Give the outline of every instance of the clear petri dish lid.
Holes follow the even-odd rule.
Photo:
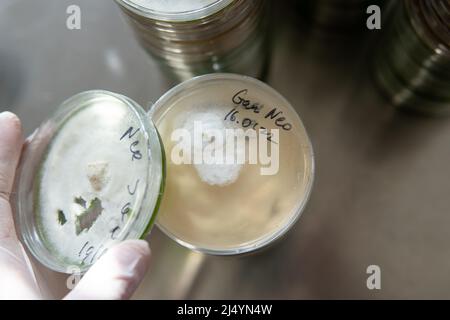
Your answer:
[[[149,114],[159,133],[164,144],[168,172],[165,192],[157,219],[157,226],[176,242],[190,249],[209,254],[220,255],[232,255],[255,251],[272,243],[286,233],[299,218],[307,202],[312,188],[314,173],[313,150],[307,133],[297,113],[288,101],[272,88],[260,81],[246,76],[231,74],[210,74],[188,80],[170,90],[154,104]]]
[[[175,22],[185,22],[198,20],[214,14],[225,8],[235,0],[166,0],[115,0],[120,4],[140,15],[142,15],[155,20]]]
[[[16,224],[21,238],[35,258],[50,269],[60,272],[86,271],[110,246],[119,241],[144,237],[152,227],[162,194],[165,174],[164,155],[157,131],[140,106],[126,97],[106,91],[89,91],[78,94],[64,102],[53,116],[41,125],[27,141],[18,170],[16,185]]]

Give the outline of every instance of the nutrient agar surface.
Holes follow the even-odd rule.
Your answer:
[[[58,129],[50,143],[39,170],[39,178],[35,187],[35,210],[38,232],[48,250],[64,263],[83,266],[92,264],[113,241],[122,239],[129,233],[132,222],[137,219],[140,211],[140,205],[144,198],[147,167],[146,156],[146,140],[138,118],[123,101],[113,97],[102,96],[80,108],[67,117]]]
[[[226,76],[224,80],[218,75],[207,81],[196,81],[191,85],[174,93],[166,95],[156,106],[152,117],[161,135],[165,147],[168,169],[165,194],[158,218],[158,225],[173,238],[187,246],[212,253],[237,253],[250,250],[272,240],[282,233],[297,218],[307,199],[311,187],[313,172],[312,150],[306,133],[297,115],[284,99],[267,86],[261,86],[260,82],[246,80],[237,76]],[[185,142],[173,133],[182,130],[190,132],[193,139],[194,122],[201,123],[203,127],[214,128],[221,132],[231,128],[278,130],[280,135],[276,140],[277,147],[269,143],[269,153],[279,152],[279,169],[273,174],[263,175],[261,169],[269,166],[261,163],[250,164],[248,160],[243,164],[207,164],[203,163],[179,164],[179,160],[175,159],[180,150],[186,151]],[[205,148],[213,139],[207,134],[203,134],[201,148]],[[234,148],[236,153],[248,153],[251,139],[246,139],[245,149]],[[267,136],[256,136],[258,140],[267,138]]]

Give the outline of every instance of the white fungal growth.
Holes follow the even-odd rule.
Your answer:
[[[239,148],[236,143],[231,150],[227,147],[227,130],[235,129],[234,124],[223,122],[223,109],[210,108],[202,110],[195,110],[184,115],[178,119],[179,123],[178,128],[184,130],[189,133],[190,139],[181,141],[179,145],[183,151],[190,153],[192,162],[199,176],[202,181],[211,185],[224,186],[234,183],[238,178],[243,164],[236,161],[241,154],[245,152],[245,148]],[[207,159],[208,154],[213,158],[210,164]],[[235,160],[228,162],[226,161],[227,157]]]

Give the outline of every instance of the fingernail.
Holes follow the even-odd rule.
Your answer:
[[[18,117],[13,113],[8,111],[5,111],[0,113],[0,120],[15,119]]]

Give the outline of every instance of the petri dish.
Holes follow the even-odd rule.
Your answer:
[[[164,183],[164,155],[156,129],[146,118],[146,114],[141,107],[126,97],[106,91],[88,91],[74,96],[62,104],[55,115],[40,126],[29,139],[19,166],[16,195],[17,213],[16,223],[22,239],[36,259],[46,266],[56,271],[69,273],[73,270],[86,271],[112,245],[121,240],[143,238],[152,226],[162,194]]]
[[[255,251],[271,243],[285,234],[300,216],[308,199],[313,184],[314,168],[313,151],[306,131],[298,115],[289,102],[273,89],[259,80],[244,76],[229,74],[211,74],[192,79],[172,89],[156,102],[150,112],[150,117],[157,127],[165,147],[168,172],[165,193],[157,220],[158,227],[170,237],[185,247],[205,253],[217,255],[233,255]],[[209,152],[215,156],[214,161],[206,162]],[[226,161],[230,150],[232,161]]]
[[[235,0],[191,0],[187,1],[173,0],[115,0],[120,4],[133,11],[138,14],[145,16],[152,19],[163,21],[176,21],[178,22],[198,20],[211,15],[223,9]]]
[[[450,115],[450,94],[448,89],[450,82],[450,26],[447,19],[450,13],[450,3],[446,1],[425,0],[408,1],[401,1],[395,12],[395,19],[391,20],[390,30],[383,39],[383,46],[376,54],[374,60],[374,77],[380,90],[394,106],[400,109],[412,111],[427,115]]]
[[[255,77],[262,77],[266,71],[267,59],[270,50],[269,23],[268,15],[270,3],[265,0],[205,0],[183,1],[178,0],[164,1],[140,0],[116,0],[126,19],[142,47],[157,61],[159,66],[170,76],[178,80],[187,80],[195,76],[216,72],[229,72],[249,75]]]
[[[246,76],[219,73],[196,77],[175,87],[158,99],[149,112],[127,97],[114,93],[100,90],[83,92],[65,101],[53,116],[42,124],[28,140],[18,170],[15,196],[17,229],[22,240],[37,260],[50,269],[61,272],[86,271],[113,245],[120,241],[147,237],[154,223],[173,240],[190,249],[213,255],[232,255],[250,252],[265,247],[285,234],[301,215],[311,192],[314,174],[313,150],[306,131],[297,113],[285,98],[263,82]]]

